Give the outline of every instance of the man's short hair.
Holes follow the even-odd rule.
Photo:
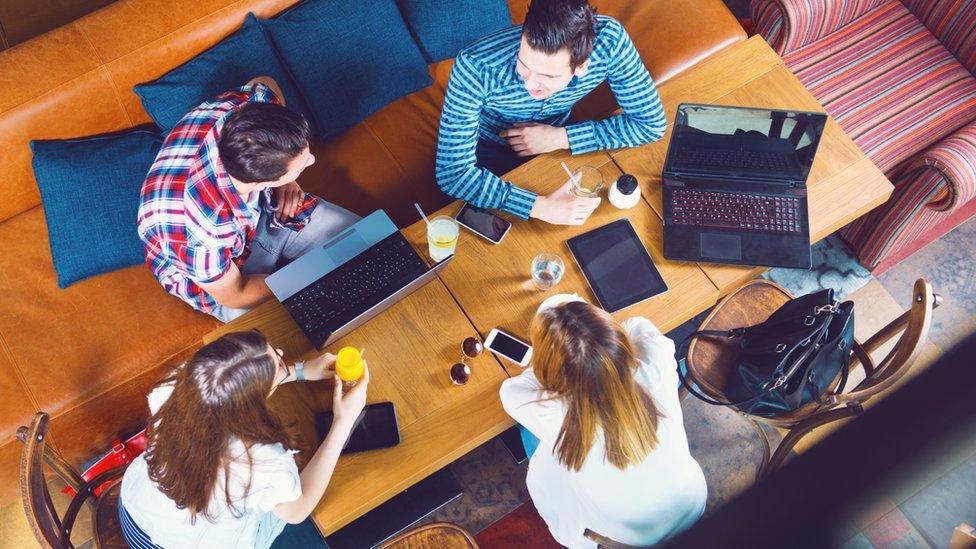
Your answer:
[[[532,0],[523,25],[523,33],[529,45],[534,49],[552,55],[565,48],[570,51],[570,66],[574,70],[586,61],[592,52],[596,37],[595,28],[595,11],[586,0]]]
[[[303,116],[283,106],[271,103],[249,102],[231,115],[222,128],[218,141],[219,155],[226,171],[236,180],[246,183],[275,181],[288,172],[289,163],[309,145],[309,125]]]

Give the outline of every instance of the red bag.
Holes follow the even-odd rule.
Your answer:
[[[86,481],[90,481],[100,474],[130,463],[146,450],[147,442],[146,432],[144,429],[123,443],[119,439],[115,439],[111,451],[99,459],[82,473],[81,477]],[[107,489],[111,482],[107,482],[94,489],[95,496],[100,495],[103,490]],[[76,496],[76,491],[69,486],[64,488],[62,492],[72,497]]]

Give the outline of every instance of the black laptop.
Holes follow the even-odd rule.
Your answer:
[[[811,264],[806,182],[828,117],[822,113],[692,104],[679,104],[663,174],[663,197],[665,225],[664,256],[669,259],[717,263],[810,268]]]

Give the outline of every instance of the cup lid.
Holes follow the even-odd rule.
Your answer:
[[[635,176],[628,174],[623,174],[617,179],[616,186],[619,191],[624,194],[630,194],[637,188],[638,182]]]

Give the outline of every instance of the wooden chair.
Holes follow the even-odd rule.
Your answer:
[[[584,537],[596,543],[598,549],[650,549],[651,546],[635,546],[615,541],[607,537],[586,528],[584,531]]]
[[[455,524],[444,522],[436,522],[423,525],[404,532],[377,546],[377,549],[478,549],[478,545],[474,539],[466,530]]]
[[[792,412],[771,418],[743,414],[759,433],[764,444],[764,452],[757,479],[778,467],[801,439],[815,429],[829,423],[860,414],[867,401],[891,387],[904,376],[919,355],[927,337],[933,309],[942,302],[923,278],[914,283],[912,307],[863,343],[855,340],[849,372],[862,368],[864,372],[864,381],[835,395],[842,375],[835,379],[824,404],[812,403]],[[766,320],[773,312],[793,297],[780,285],[758,278],[747,283],[723,299],[704,320],[699,329],[721,330],[754,325]],[[697,338],[689,346],[686,363],[690,376],[705,395],[717,400],[728,401],[724,394],[725,382],[733,372],[737,362],[736,344],[712,338]],[[768,437],[757,420],[788,431],[771,458]],[[890,351],[879,361],[875,362],[871,355],[900,335]]]
[[[101,548],[127,548],[118,519],[118,501],[121,477],[125,468],[119,468],[106,472],[87,482],[52,448],[46,445],[46,439],[49,417],[45,412],[38,412],[29,427],[19,427],[17,435],[25,444],[20,465],[20,480],[22,499],[29,524],[38,542],[45,549],[73,549],[70,539],[71,531],[83,505],[88,505],[92,518],[92,528],[95,546]],[[63,517],[59,517],[52,500],[44,469],[47,464],[60,479],[75,490],[77,495],[72,499]],[[95,488],[110,480],[113,484],[98,496],[94,496]]]
[[[949,545],[949,549],[971,549],[976,548],[976,529],[966,523],[962,523],[954,529]]]

